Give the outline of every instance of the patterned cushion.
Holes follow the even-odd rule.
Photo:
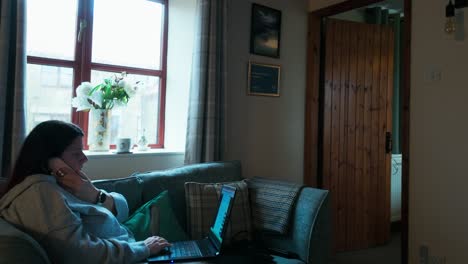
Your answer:
[[[247,180],[250,196],[252,209],[253,225],[256,230],[267,231],[282,234],[287,234],[289,226],[289,221],[296,199],[302,187],[302,186],[294,183],[283,181],[273,180],[257,177]]]
[[[239,182],[216,183],[203,183],[189,182],[185,183],[185,193],[187,209],[187,233],[194,239],[199,239],[205,236],[208,232],[209,228],[213,223],[217,209],[220,193],[223,183],[237,188],[236,196],[234,202],[231,212],[230,220],[227,226],[226,234],[223,243],[230,244],[236,241],[245,239],[250,240],[252,237],[251,216],[248,189],[247,185],[245,181],[237,181]]]

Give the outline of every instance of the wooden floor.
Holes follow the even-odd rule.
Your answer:
[[[332,257],[330,264],[392,264],[397,264],[401,263],[401,232],[392,233],[391,241],[387,245],[379,247],[372,248],[364,250],[348,252],[339,253]]]

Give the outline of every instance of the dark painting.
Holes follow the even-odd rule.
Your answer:
[[[252,6],[251,29],[250,50],[251,53],[265,56],[279,58],[280,39],[281,19],[281,11],[264,6],[253,3]]]

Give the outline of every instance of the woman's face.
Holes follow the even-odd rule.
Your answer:
[[[82,137],[80,136],[75,138],[69,146],[65,149],[60,158],[74,170],[77,171],[81,171],[83,165],[89,160],[83,152],[83,150]]]

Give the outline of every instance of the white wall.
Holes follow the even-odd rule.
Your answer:
[[[167,153],[164,152],[160,153],[122,154],[112,154],[102,155],[88,154],[89,161],[84,165],[83,170],[91,179],[107,179],[127,177],[136,172],[143,172],[153,170],[159,170],[177,167],[183,165],[184,159],[184,153]]]
[[[413,10],[411,86],[410,141],[410,199],[409,203],[410,215],[410,256],[413,263],[417,263],[419,246],[426,243],[429,247],[431,257],[446,257],[446,263],[466,263],[468,259],[468,210],[466,193],[468,164],[468,157],[465,151],[468,147],[468,122],[465,122],[468,106],[466,102],[468,95],[466,80],[468,65],[468,40],[456,42],[445,35],[443,31],[446,1],[436,0],[413,0]],[[440,71],[442,80],[438,81],[430,81],[429,74],[432,70]],[[463,25],[468,28],[468,20]]]
[[[468,66],[468,40],[456,41],[446,36],[443,31],[446,1],[438,0],[412,0],[411,87],[410,124],[409,223],[409,264],[419,263],[419,247],[426,244],[429,248],[429,263],[444,263],[451,264],[466,263],[468,258],[467,246],[468,242],[468,217],[466,189],[468,182],[466,175],[468,170],[468,159],[465,151],[468,147],[468,122],[464,122],[468,109],[466,101],[468,93],[465,77]],[[343,1],[318,0],[309,0],[310,11]],[[432,81],[429,77],[431,72],[441,72],[441,81]],[[464,27],[468,29],[468,21],[464,21]]]
[[[258,176],[288,180],[296,182],[303,182],[304,108],[305,104],[306,66],[307,0],[292,1],[272,0],[254,1],[257,3],[281,10],[282,16],[280,55],[279,59],[253,55],[249,53],[251,1],[243,0],[231,0],[229,8],[228,45],[228,84],[227,133],[227,159],[241,160],[245,177]],[[280,97],[247,96],[247,68],[249,60],[262,63],[276,64],[281,65]]]
[[[125,177],[137,171],[145,171],[159,169],[164,169],[183,165],[184,159],[185,137],[187,118],[189,87],[192,55],[195,9],[196,0],[171,0],[169,3],[169,21],[167,75],[166,101],[165,134],[165,150],[138,154],[122,155],[110,154],[102,155],[90,154],[88,163],[85,165],[84,170],[88,175],[94,179],[103,178],[114,178]]]

